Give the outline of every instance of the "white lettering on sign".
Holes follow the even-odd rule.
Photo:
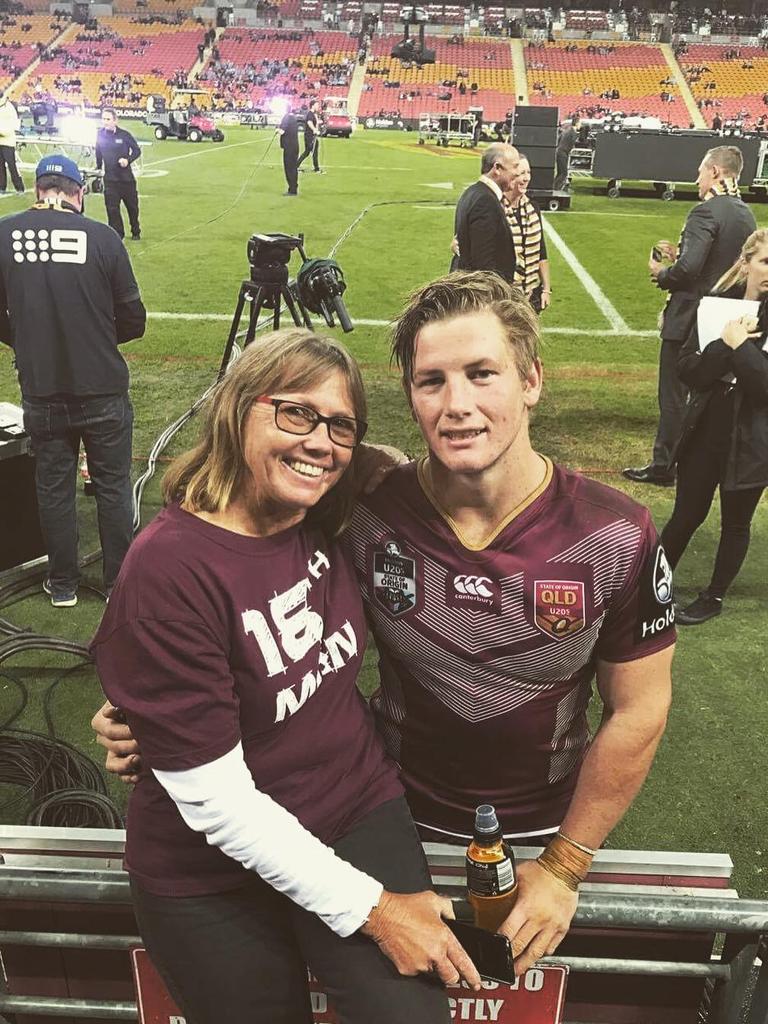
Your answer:
[[[462,997],[457,999],[449,998],[449,1005],[452,1018],[456,1020],[469,1021],[497,1021],[504,1004],[503,1000]]]
[[[311,1002],[311,1006],[313,1013],[323,1012],[324,1014],[328,1009],[328,1001],[325,993],[319,992],[310,992]]]
[[[186,1024],[186,1020],[183,1016],[173,1015],[169,1017],[168,1024]]]

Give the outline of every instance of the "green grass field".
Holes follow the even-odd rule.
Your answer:
[[[145,338],[124,348],[130,364],[136,419],[134,450],[137,476],[154,439],[197,398],[217,372],[241,280],[248,275],[246,241],[254,232],[305,232],[308,255],[325,256],[364,209],[369,208],[336,252],[348,282],[347,304],[353,318],[383,321],[395,315],[407,291],[447,270],[455,198],[479,171],[477,154],[418,146],[413,134],[361,133],[351,140],[325,140],[321,154],[327,175],[301,174],[299,199],[285,198],[279,150],[267,132],[231,128],[222,146],[155,142],[146,150],[140,186],[143,240],[128,245],[150,317]],[[658,527],[665,523],[674,497],[669,490],[629,487],[618,473],[623,466],[647,462],[656,419],[656,318],[664,297],[647,282],[646,255],[657,238],[676,238],[689,205],[652,199],[611,201],[592,194],[591,182],[577,182],[572,210],[546,218],[578,263],[568,262],[550,238],[554,303],[544,318],[545,395],[533,422],[534,441],[540,450],[650,504]],[[768,702],[766,698],[766,507],[757,509],[751,553],[719,620],[681,633],[674,669],[675,698],[669,726],[647,786],[609,842],[615,847],[729,852],[736,863],[735,884],[745,896],[766,896],[768,873],[768,808],[765,797]],[[345,341],[363,364],[370,398],[371,438],[419,452],[421,443],[389,366],[386,327],[360,325]],[[3,608],[2,615],[17,625],[86,642],[104,608],[99,598],[85,591],[76,610],[53,610],[41,592]],[[101,697],[93,672],[85,668],[66,676],[49,699],[57,734],[101,759],[87,724]],[[43,728],[43,699],[68,659],[38,654],[8,660],[1,668],[24,682],[31,698],[16,725]],[[678,571],[678,588],[685,599],[708,581],[718,530],[717,509],[693,541]],[[0,350],[0,400],[19,401],[9,350]],[[0,821],[23,821],[23,798],[7,789],[0,792]],[[0,675],[0,723],[19,705],[19,687]],[[94,504],[84,497],[81,511],[83,552],[95,547]],[[585,287],[579,265],[592,278],[612,308],[602,312]],[[157,478],[142,507],[146,523],[158,508]],[[189,424],[166,455],[189,445],[196,429]],[[362,683],[368,693],[375,684],[375,660],[369,656]],[[105,220],[101,197],[88,197],[87,214]],[[2,215],[22,209],[25,201],[14,196],[0,202]],[[767,224],[766,208],[755,207],[759,225]],[[113,793],[123,801],[124,789],[114,782]],[[97,566],[87,576],[98,586]]]

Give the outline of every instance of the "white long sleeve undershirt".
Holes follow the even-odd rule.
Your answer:
[[[382,884],[342,859],[301,825],[296,817],[257,788],[244,759],[242,745],[238,745],[222,757],[196,768],[182,771],[152,771],[155,776],[174,801],[187,825],[196,832],[204,833],[208,842],[256,873],[273,887],[307,910],[318,915],[334,932],[343,937],[349,936],[363,924],[379,901],[383,890]]]

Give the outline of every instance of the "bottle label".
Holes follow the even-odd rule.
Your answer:
[[[470,892],[478,896],[494,896],[503,895],[513,889],[516,882],[514,868],[510,858],[506,857],[502,860],[490,863],[476,861],[468,856],[466,862],[467,887]]]

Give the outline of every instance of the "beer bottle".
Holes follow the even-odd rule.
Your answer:
[[[467,850],[466,865],[468,900],[474,911],[476,926],[495,932],[511,911],[517,897],[517,879],[513,851],[503,838],[502,830],[493,805],[483,804],[476,809],[474,836]]]

